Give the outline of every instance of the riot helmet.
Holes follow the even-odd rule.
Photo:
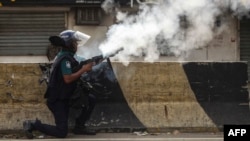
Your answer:
[[[59,36],[63,39],[66,47],[70,47],[72,43],[72,42],[76,41],[77,42],[79,46],[83,45],[87,42],[90,37],[90,36],[79,31],[68,30],[64,30],[66,31],[61,32]]]
[[[68,48],[71,48],[72,47],[72,43],[76,42],[78,46],[82,46],[83,45],[88,41],[91,36],[90,36],[79,31],[67,30],[63,31],[58,35],[60,36],[50,36],[49,41],[50,41],[52,45],[56,46],[60,46]]]

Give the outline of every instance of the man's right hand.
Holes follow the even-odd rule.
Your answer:
[[[85,71],[83,72],[87,72],[91,71],[94,64],[95,63],[91,62],[90,63],[83,65],[81,69]]]

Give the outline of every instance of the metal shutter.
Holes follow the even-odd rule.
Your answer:
[[[61,31],[65,29],[65,16],[64,12],[54,13],[56,12],[50,13],[39,13],[35,12],[23,13],[5,13],[1,12],[0,15],[0,55],[46,55],[47,48],[49,44],[48,38],[52,35],[58,35]]]
[[[245,61],[249,62],[248,63],[248,77],[250,81],[250,19],[244,19],[240,21],[240,60]]]

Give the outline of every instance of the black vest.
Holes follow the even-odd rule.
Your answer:
[[[76,81],[69,84],[66,84],[63,79],[63,76],[61,70],[61,63],[63,59],[67,59],[71,64],[71,68],[73,68],[77,66],[79,64],[72,55],[66,54],[65,54],[56,59],[52,66],[52,70],[53,69],[50,75],[49,84],[48,82],[47,90],[44,97],[47,98],[48,101],[52,102],[59,99],[62,100],[68,100],[74,91],[76,87]]]

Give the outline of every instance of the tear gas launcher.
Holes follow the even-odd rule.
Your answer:
[[[86,60],[85,61],[81,61],[79,65],[77,67],[73,68],[74,73],[75,72],[81,68],[82,66],[91,62],[95,63],[95,65],[99,64],[99,63],[108,58],[111,57],[115,56],[116,54],[123,50],[123,47],[120,48],[113,53],[111,53],[107,55],[103,56],[104,55],[99,55]],[[64,46],[65,44],[64,40],[61,37],[57,36],[51,36],[49,37],[49,41],[50,41],[52,45],[57,46]]]
[[[123,50],[123,48],[121,48],[119,49],[113,53],[111,53],[107,55],[103,56],[105,55],[101,55],[95,56],[91,58],[80,62],[78,66],[72,70],[75,72],[78,71],[82,66],[92,62],[95,64],[93,65],[96,65],[100,63],[106,59],[109,59],[107,58],[112,57],[119,53],[119,52]]]

